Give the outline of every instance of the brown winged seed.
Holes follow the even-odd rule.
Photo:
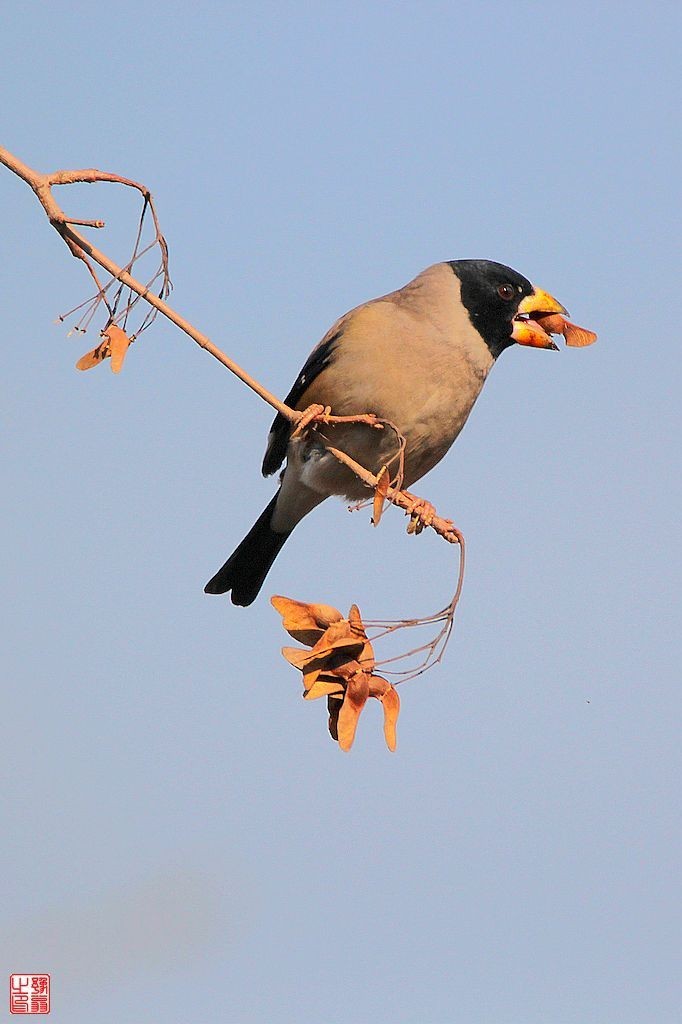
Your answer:
[[[280,596],[271,598],[273,605],[282,616],[284,626],[292,637],[308,645],[312,650],[288,647],[281,649],[285,659],[303,673],[304,698],[310,700],[327,695],[330,733],[343,750],[349,750],[353,743],[360,714],[369,696],[380,700],[384,709],[384,735],[389,749],[394,751],[396,744],[396,725],[400,704],[397,692],[386,680],[372,674],[375,662],[372,646],[368,639],[359,609],[353,604],[346,620],[337,609],[326,605],[308,604]]]

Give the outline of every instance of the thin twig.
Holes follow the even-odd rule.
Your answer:
[[[116,174],[95,169],[63,170],[43,175],[27,165],[4,148],[0,146],[0,161],[30,186],[42,205],[51,223],[76,257],[84,261],[89,268],[88,258],[103,267],[111,276],[159,311],[222,364],[292,424],[298,423],[304,413],[289,407],[265,388],[162,299],[150,291],[150,284],[143,285],[132,276],[127,268],[120,267],[72,226],[78,222],[67,217],[52,195],[52,186],[79,183],[112,182],[134,188],[141,192],[152,213],[158,238],[162,238],[150,191],[142,184]],[[377,477],[339,449],[330,446],[328,450],[371,488],[376,487]],[[458,543],[460,534],[449,521],[436,516],[430,524],[435,531],[450,543]],[[409,512],[413,511],[415,498],[392,486],[387,493],[388,500]],[[372,426],[384,426],[379,419],[368,414],[355,417],[324,416],[324,423],[366,422]],[[164,255],[167,250],[163,239]],[[394,426],[399,440],[401,435]]]
[[[0,146],[0,161],[28,184],[33,190],[44,209],[51,223],[76,257],[82,259],[84,254],[102,267],[112,276],[148,302],[221,363],[289,421],[295,424],[301,414],[291,409],[273,395],[216,346],[202,333],[164,301],[139,282],[126,270],[120,267],[105,254],[100,251],[68,223],[68,219],[52,194],[51,186],[84,182],[110,181],[136,188],[145,195],[150,194],[143,185],[110,173],[90,169],[83,171],[58,171],[51,174],[41,174],[28,166]]]
[[[358,464],[345,453],[334,447],[327,445],[327,449],[336,459],[354,472],[369,488],[375,488],[377,484],[377,476]],[[451,520],[435,515],[433,519],[428,525],[445,540],[453,544],[461,544],[462,534],[453,524]],[[409,514],[413,514],[416,498],[405,491],[389,487],[386,499]]]
[[[451,520],[440,518],[430,506],[428,515],[424,514],[425,502],[402,489],[405,451],[405,439],[394,423],[369,414],[337,417],[321,406],[301,411],[292,409],[265,388],[165,301],[172,287],[168,271],[168,246],[162,233],[151,193],[143,184],[110,172],[103,172],[93,168],[56,171],[50,174],[40,174],[0,145],[0,162],[30,186],[41,204],[50,222],[75,257],[83,261],[97,288],[96,295],[70,312],[87,307],[76,329],[82,331],[82,323],[89,323],[100,301],[105,304],[109,317],[108,326],[117,319],[126,323],[129,310],[141,299],[152,307],[136,334],[144,330],[158,313],[162,314],[229,370],[299,431],[314,423],[318,430],[323,424],[364,423],[370,428],[393,429],[399,446],[389,461],[389,465],[398,459],[398,469],[386,492],[386,500],[410,514],[417,533],[427,525],[449,543],[459,545],[460,552],[458,580],[455,594],[450,604],[439,612],[421,619],[367,623],[380,630],[375,639],[401,628],[444,622],[435,639],[395,658],[386,659],[382,664],[388,664],[427,651],[426,657],[415,670],[385,670],[411,679],[441,660],[453,626],[454,616],[462,590],[465,562],[464,537]],[[144,199],[132,257],[126,266],[120,267],[77,230],[76,226],[98,229],[104,227],[104,221],[73,218],[66,215],[55,199],[51,189],[55,186],[98,182],[115,183],[138,190]],[[161,253],[161,265],[146,286],[136,280],[130,272],[135,262],[157,244]],[[377,487],[378,477],[332,444],[322,435],[326,447],[334,457],[373,490]],[[139,251],[146,211],[152,215],[155,237],[151,245]],[[103,287],[92,264],[99,264],[113,279]],[[123,312],[117,315],[118,303],[123,289],[129,289],[129,300]],[[116,280],[119,284],[113,303],[107,299],[106,292]],[[151,289],[160,277],[162,281],[158,296]]]

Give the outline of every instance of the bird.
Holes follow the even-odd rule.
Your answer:
[[[547,349],[558,348],[538,322],[544,315],[568,312],[554,297],[505,264],[481,259],[461,259],[433,264],[399,289],[359,305],[337,320],[311,352],[284,402],[300,412],[314,405],[330,408],[334,416],[372,413],[394,425],[405,439],[403,487],[410,487],[441,460],[460,433],[499,354],[514,344]],[[346,424],[294,434],[294,426],[278,412],[272,424],[262,465],[263,476],[273,475],[285,463],[278,490],[246,536],[204,588],[206,594],[230,594],[233,604],[246,607],[255,600],[273,563],[297,524],[322,501],[335,494],[355,502],[368,496],[368,487],[326,449],[324,438],[376,475],[396,454],[395,431],[373,429],[363,424]]]

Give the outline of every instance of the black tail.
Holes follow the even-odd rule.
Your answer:
[[[231,590],[231,600],[235,605],[248,606],[254,601],[276,557],[290,534],[275,532],[271,527],[271,522],[278,495],[275,496],[249,532],[222,567],[206,585],[204,591],[209,594],[223,594]]]

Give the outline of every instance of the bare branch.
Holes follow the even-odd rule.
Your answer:
[[[103,267],[109,274],[142,298],[166,317],[234,374],[251,389],[292,423],[296,423],[301,415],[287,406],[273,395],[169,305],[93,245],[73,227],[52,194],[51,187],[56,184],[105,181],[120,183],[136,188],[145,196],[150,196],[149,191],[142,185],[116,175],[91,169],[84,171],[59,171],[52,174],[42,174],[29,167],[2,147],[0,147],[0,161],[21,178],[33,189],[52,225],[61,236],[75,257],[82,259],[86,257]]]
[[[409,533],[419,533],[428,526],[450,544],[459,544],[459,569],[456,591],[450,605],[433,615],[422,618],[389,622],[367,622],[368,626],[378,630],[373,639],[392,633],[398,629],[442,623],[441,629],[434,639],[404,654],[377,664],[387,664],[426,652],[423,660],[414,669],[396,670],[388,673],[403,677],[400,681],[416,676],[441,660],[453,626],[454,616],[462,590],[465,562],[464,537],[451,520],[440,517],[429,503],[402,489],[405,448],[405,439],[395,424],[369,413],[352,416],[334,416],[332,410],[318,405],[301,411],[290,408],[264,387],[165,301],[172,287],[168,270],[168,247],[162,233],[151,193],[143,184],[115,174],[94,169],[59,170],[49,174],[40,174],[0,146],[0,162],[30,186],[41,204],[50,222],[74,256],[84,263],[97,288],[94,296],[70,312],[86,309],[75,329],[83,332],[101,301],[109,314],[101,345],[108,345],[106,330],[118,320],[125,326],[131,310],[141,299],[151,307],[137,331],[125,343],[133,341],[160,312],[293,425],[295,434],[314,428],[330,453],[378,495],[374,506],[380,510],[384,499],[401,508],[410,518]],[[93,245],[76,227],[103,228],[102,220],[85,220],[67,216],[54,198],[51,188],[70,184],[99,182],[114,183],[137,190],[144,200],[132,257],[122,268]],[[332,444],[319,428],[349,423],[365,424],[370,429],[391,429],[396,435],[396,452],[377,476]],[[130,272],[137,260],[156,245],[162,261],[148,284],[141,284]],[[155,237],[151,244],[140,250],[143,226],[147,211],[152,217]],[[100,282],[94,265],[102,267],[112,278],[105,286]],[[398,467],[388,486],[385,472],[397,459]],[[117,311],[124,289],[128,291],[128,300],[122,313]],[[116,282],[117,286],[113,299],[106,294]],[[94,362],[101,360],[103,353],[96,349]],[[160,279],[161,283],[158,295],[152,289]],[[82,359],[90,360],[92,352]]]
[[[103,289],[92,266],[92,262],[99,264],[116,280],[161,313],[215,358],[292,424],[318,422],[329,424],[356,422],[375,428],[389,427],[395,431],[399,446],[396,456],[400,459],[397,487],[388,488],[387,499],[412,515],[417,507],[427,504],[400,489],[405,442],[395,425],[370,414],[336,417],[321,407],[300,412],[289,407],[265,388],[160,297],[150,291],[150,284],[143,285],[130,274],[129,269],[120,267],[79,232],[75,230],[74,225],[100,227],[104,222],[77,220],[66,216],[52,194],[52,186],[79,183],[111,182],[138,189],[152,212],[157,238],[162,250],[164,268],[167,275],[167,246],[161,232],[151,193],[143,184],[110,172],[101,171],[95,168],[57,171],[47,174],[37,172],[4,148],[0,146],[0,162],[28,184],[35,193],[51,223],[66,243],[73,255],[83,261],[98,287],[97,300],[104,299]],[[328,444],[329,451],[372,489],[377,486],[377,477],[338,449]],[[460,543],[461,535],[448,520],[434,515],[430,521],[424,522],[450,543]],[[139,231],[132,260],[138,255]],[[113,307],[107,304],[110,315]]]

